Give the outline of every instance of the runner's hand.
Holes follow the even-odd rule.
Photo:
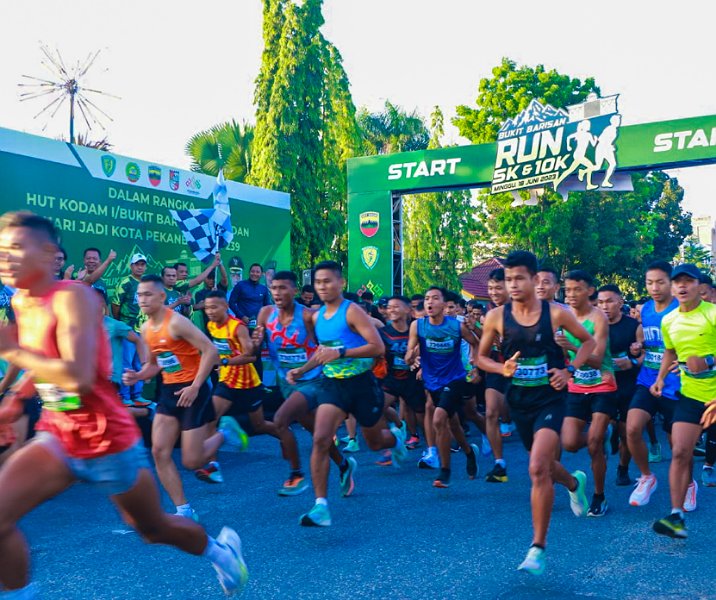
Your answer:
[[[328,347],[320,345],[314,355],[315,358],[319,364],[324,365],[340,358],[340,351],[338,348]]]
[[[716,423],[716,400],[712,400],[706,404],[706,407],[701,419],[701,423],[704,429],[707,429]]]
[[[288,371],[286,375],[286,381],[291,385],[295,385],[297,380],[302,374],[299,367]]]
[[[548,374],[550,375],[550,384],[555,390],[559,391],[563,389],[567,386],[571,376],[568,370],[564,369],[553,368],[548,370]]]
[[[653,396],[660,397],[662,396],[662,393],[664,385],[664,381],[658,378],[657,379],[654,384],[650,385],[650,392]]]
[[[512,377],[516,371],[518,367],[518,360],[520,356],[520,352],[518,350],[510,359],[506,360],[503,366],[503,377]]]
[[[614,364],[620,372],[621,371],[631,369],[633,365],[632,365],[631,361],[627,358],[616,358],[612,360]]]
[[[139,377],[137,372],[130,369],[126,369],[122,376],[122,383],[127,386],[131,386],[135,384],[139,381]]]
[[[265,326],[257,326],[254,330],[252,334],[252,341],[255,348],[257,348],[262,344],[264,340],[265,330]]]
[[[422,369],[420,368],[418,368],[416,375],[416,380],[421,381],[423,380]]]
[[[569,351],[576,352],[577,348],[569,341],[563,333],[555,333],[554,338],[555,342],[562,348]]]
[[[678,375],[680,374],[680,368],[678,360],[674,360],[671,364],[669,368],[669,372],[673,374]]]
[[[190,407],[193,403],[198,395],[199,389],[193,385],[189,386],[175,392],[175,395],[179,397],[177,404],[178,407]]]
[[[643,350],[643,344],[640,342],[635,342],[630,345],[630,349],[629,351],[631,355],[636,357],[640,356]]]

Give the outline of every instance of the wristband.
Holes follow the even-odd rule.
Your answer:
[[[713,355],[707,355],[704,359],[706,364],[709,369],[713,369],[714,368],[715,360]]]
[[[229,362],[230,361],[226,358],[222,358],[224,359],[221,359],[220,364],[225,367],[228,366]]]
[[[574,375],[574,374],[576,371],[577,370],[574,365],[570,364],[571,365],[567,365],[566,370],[571,374],[569,375]]]
[[[633,357],[629,357],[631,358],[629,359],[632,365],[636,367],[639,364],[637,359]]]
[[[339,356],[340,358],[344,358],[346,353],[346,348],[343,346],[339,348]]]

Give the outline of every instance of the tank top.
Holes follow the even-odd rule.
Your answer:
[[[614,375],[614,369],[610,350],[609,341],[607,341],[601,367],[597,369],[586,364],[577,369],[570,380],[568,386],[569,393],[605,393],[617,391],[616,381]],[[588,318],[581,322],[582,326],[593,336],[595,331],[595,327],[594,322]],[[571,334],[565,331],[565,337],[578,348],[581,346],[581,342]],[[574,360],[576,356],[575,352],[569,351],[570,362]]]
[[[220,359],[229,358],[240,355],[244,353],[236,333],[239,328],[248,326],[241,320],[229,315],[227,321],[222,325],[209,321],[207,326],[209,334],[219,354]],[[219,382],[223,383],[233,389],[252,389],[262,384],[253,362],[241,365],[231,365],[221,366],[219,370]]]
[[[439,325],[431,324],[428,316],[418,320],[417,330],[420,348],[420,361],[423,379],[428,390],[438,390],[457,380],[466,380],[467,373],[462,361],[461,346],[462,336],[460,322],[453,317],[445,316]]]
[[[661,312],[657,312],[654,301],[650,300],[643,306],[641,314],[642,325],[644,336],[644,361],[637,377],[637,384],[648,388],[655,383],[660,368],[661,360],[665,351],[661,326],[663,318],[674,310],[678,309],[679,303],[674,297],[668,307]],[[680,377],[676,374],[668,373],[665,379],[662,395],[675,401],[680,388]]]
[[[291,322],[286,326],[282,325],[279,318],[279,309],[274,307],[266,322],[266,329],[269,355],[276,369],[284,380],[289,370],[302,367],[309,360],[316,350],[317,345],[314,340],[310,338],[306,329],[304,319],[304,312],[306,308],[298,303],[294,303],[294,313]],[[318,377],[322,369],[320,365],[300,376],[299,381],[307,381]]]
[[[618,322],[609,326],[609,344],[612,360],[626,358],[630,358],[629,349],[632,343],[636,342],[636,334],[639,324],[636,319],[623,315]],[[638,368],[633,366],[632,368],[625,370],[619,370],[614,364],[614,371],[618,389],[631,389],[635,384],[638,372]]]
[[[386,357],[388,369],[388,374],[395,379],[403,380],[408,378],[412,372],[405,361],[409,337],[409,329],[403,332],[397,331],[390,322],[385,327],[379,330],[379,332],[386,348]]]
[[[159,329],[155,331],[149,320],[144,330],[144,338],[151,352],[155,357],[158,365],[161,369],[163,383],[168,384],[189,383],[195,380],[200,362],[200,353],[193,345],[182,339],[176,339],[171,336],[169,329],[170,320],[175,313],[168,308],[164,308],[163,320]]]
[[[504,304],[503,313],[503,329],[502,352],[505,357],[510,358],[519,350],[518,367],[511,380],[511,385],[532,388],[543,386],[549,386],[549,369],[555,368],[560,369],[565,369],[564,355],[561,347],[556,344],[551,320],[550,305],[547,301],[542,300],[540,317],[534,325],[524,326],[517,322],[513,315],[511,303]]]
[[[82,459],[99,457],[124,451],[140,440],[140,433],[133,417],[122,404],[110,379],[111,371],[111,352],[108,339],[103,327],[103,319],[98,300],[94,304],[95,313],[86,317],[83,326],[95,328],[97,333],[95,376],[90,392],[80,394],[63,390],[59,386],[43,381],[41,372],[33,374],[33,383],[43,402],[42,414],[36,429],[49,432],[59,440],[68,456]],[[68,281],[57,281],[40,300],[41,308],[34,305],[38,298],[33,298],[31,306],[24,291],[18,291],[12,299],[18,327],[18,340],[21,347],[51,359],[61,358],[57,340],[57,319],[52,309],[54,295],[59,291],[84,284]]]
[[[347,321],[347,311],[351,301],[344,299],[334,314],[329,318],[325,318],[326,306],[322,306],[318,313],[316,324],[316,335],[320,344],[329,347],[351,349],[366,345],[366,341],[362,336],[352,330]],[[323,365],[323,373],[326,377],[340,379],[350,378],[371,370],[373,363],[373,358],[347,358],[343,357]]]

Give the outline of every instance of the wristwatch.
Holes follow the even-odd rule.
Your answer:
[[[714,368],[715,360],[713,355],[707,355],[704,359],[708,368],[712,369]]]
[[[339,356],[340,358],[344,358],[346,353],[346,348],[343,346],[339,348]]]
[[[637,359],[633,357],[630,357],[629,359],[632,365],[636,367],[639,364]]]
[[[227,358],[222,358],[220,362],[221,365],[224,366],[228,366],[229,362],[229,359]]]
[[[576,372],[576,369],[574,365],[571,364],[566,366],[566,368],[568,372],[572,375]]]

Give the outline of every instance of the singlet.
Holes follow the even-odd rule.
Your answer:
[[[403,332],[398,331],[393,327],[392,323],[388,323],[385,327],[381,328],[379,332],[386,348],[386,357],[388,368],[388,375],[394,379],[404,380],[414,375],[409,366],[405,361],[409,337],[409,328]]]
[[[567,390],[571,393],[609,393],[617,390],[616,380],[614,374],[612,359],[608,339],[600,368],[595,368],[585,364],[576,370],[569,382]],[[593,337],[595,330],[595,323],[589,317],[580,323]],[[579,349],[581,342],[569,332],[565,331],[565,337]],[[569,351],[570,361],[574,361],[577,353]]]
[[[43,402],[43,410],[37,429],[48,432],[58,439],[67,455],[76,458],[95,458],[124,451],[140,440],[140,433],[133,417],[122,404],[110,379],[111,371],[111,353],[108,339],[103,329],[103,318],[96,298],[95,314],[86,316],[83,326],[96,328],[97,334],[95,376],[91,391],[82,394],[64,391],[58,386],[42,381],[41,373],[33,373],[33,383]],[[18,291],[12,299],[18,327],[18,340],[21,347],[51,359],[61,358],[57,340],[57,319],[52,309],[54,295],[59,291],[83,284],[70,281],[57,281],[43,297],[32,299],[32,305],[39,299],[41,307],[30,305],[25,291]]]
[[[362,336],[351,329],[347,321],[347,311],[352,301],[344,299],[333,315],[329,318],[325,318],[326,306],[322,306],[318,313],[315,331],[320,344],[328,347],[352,349],[365,345],[366,341]],[[323,374],[328,378],[344,379],[356,376],[372,369],[374,358],[347,358],[343,357],[323,365]]]
[[[269,355],[277,371],[284,380],[291,369],[300,368],[309,360],[317,348],[317,344],[309,336],[305,326],[304,313],[307,309],[302,304],[294,303],[294,311],[292,320],[287,326],[281,325],[278,308],[273,308],[266,322],[266,333]],[[298,379],[300,381],[312,380],[321,374],[322,366],[317,366]]]
[[[632,343],[636,342],[636,334],[639,324],[637,320],[627,316],[623,315],[618,322],[609,326],[609,344],[612,360],[623,358],[630,358],[629,349]],[[619,390],[632,388],[635,384],[638,373],[638,366],[625,370],[620,370],[613,364],[614,371],[617,384]]]
[[[665,316],[678,308],[679,303],[674,297],[668,307],[663,312],[656,312],[654,300],[647,301],[642,308],[641,317],[644,336],[644,349],[645,353],[643,362],[637,378],[637,384],[648,388],[655,383],[660,367],[664,351],[664,345],[662,333],[662,320]],[[677,400],[677,393],[680,389],[680,380],[679,375],[670,373],[665,378],[662,395],[673,400]]]
[[[222,325],[209,321],[207,326],[209,335],[218,351],[220,359],[234,357],[244,353],[236,334],[237,328],[246,327],[244,322],[232,316],[228,315],[227,321]],[[252,389],[262,384],[253,363],[247,363],[242,365],[233,365],[221,366],[219,372],[219,381],[232,389]]]
[[[519,351],[518,368],[510,380],[511,386],[516,386],[520,388],[538,388],[546,386],[550,387],[548,370],[554,368],[565,369],[564,355],[561,347],[557,345],[554,339],[549,302],[542,300],[540,317],[535,324],[528,326],[520,325],[513,316],[511,303],[504,304],[503,313],[503,329],[502,352],[505,357],[509,358]]]
[[[188,383],[193,382],[196,377],[200,361],[200,352],[186,340],[173,338],[169,331],[169,324],[174,312],[165,307],[162,322],[158,330],[154,331],[150,319],[144,329],[144,338],[151,352],[155,357],[158,365],[161,369],[163,383],[167,384]]]
[[[461,330],[461,323],[453,317],[445,316],[439,325],[431,324],[428,316],[418,319],[417,330],[420,348],[420,354],[422,374],[426,389],[431,390],[439,390],[454,381],[466,379],[467,373],[462,363],[461,346],[462,337]]]

